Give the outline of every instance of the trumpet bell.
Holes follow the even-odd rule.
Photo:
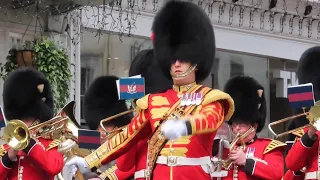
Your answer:
[[[319,131],[320,129],[320,120],[319,122],[320,118],[320,101],[317,101],[314,106],[310,108],[309,113],[307,117],[309,119],[310,123],[310,125],[311,125]]]
[[[2,138],[7,143],[9,147],[15,150],[20,150],[25,149],[28,145],[30,141],[30,134],[27,125],[23,122],[19,120],[12,120],[8,122],[6,128],[5,126]]]
[[[100,127],[104,130],[105,134],[102,135],[102,140],[103,142],[110,139],[117,134],[122,131],[122,129],[126,128],[128,126],[126,125],[125,125],[121,127],[117,127],[113,130],[112,131],[108,131],[104,126],[104,123],[108,121],[112,120],[118,117],[131,113],[135,111],[135,109],[132,109],[125,111],[121,113],[119,113],[110,117],[107,118],[100,121]]]

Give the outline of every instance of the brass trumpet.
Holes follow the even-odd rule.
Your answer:
[[[21,150],[26,148],[30,142],[31,137],[32,138],[37,138],[41,137],[43,138],[52,139],[52,136],[57,133],[56,131],[62,128],[64,125],[67,118],[55,117],[54,118],[46,122],[33,126],[29,128],[25,123],[20,120],[10,120],[4,130],[2,138],[8,145],[11,148],[17,150]]]
[[[122,129],[126,128],[129,125],[126,125],[121,127],[117,127],[114,129],[110,131],[106,130],[106,129],[103,124],[106,122],[118,117],[122,116],[126,114],[128,114],[134,111],[134,109],[130,109],[132,110],[125,111],[121,113],[117,114],[107,118],[100,121],[100,125],[103,130],[105,131],[106,135],[103,139],[106,140],[108,140],[112,138],[113,136],[122,131]]]
[[[104,119],[100,121],[100,126],[104,131],[106,134],[104,138],[103,136],[103,140],[105,141],[110,139],[114,136],[120,132],[129,125],[125,125],[121,127],[116,127],[112,130],[110,131],[106,130],[105,126],[104,128],[104,123],[111,120],[124,115],[134,112],[136,108],[136,104],[131,99],[132,109],[117,114]]]
[[[304,108],[303,110],[305,111],[303,113],[285,118],[279,120],[271,123],[268,126],[270,132],[277,138],[287,135],[294,132],[298,131],[307,127],[313,126],[314,127],[318,130],[320,130],[320,101],[317,101],[314,106],[311,107],[309,111],[310,112],[306,112]],[[282,123],[289,121],[302,116],[307,116],[305,117],[309,120],[309,124],[299,127],[295,129],[283,132],[278,134],[273,131],[272,126]]]
[[[28,127],[23,121],[15,119],[16,120],[10,120],[7,125],[4,129],[3,135],[1,138],[7,143],[10,148],[17,150],[21,150],[27,147],[30,142],[30,138],[37,138],[41,137],[47,139],[59,139],[65,131],[72,132],[72,137],[77,138],[77,132],[73,134],[74,130],[68,130],[68,128],[78,126],[76,122],[75,123],[70,120],[69,116],[73,116],[66,111],[65,107],[69,107],[75,103],[73,101],[66,106],[53,118],[48,121],[41,123],[31,127]]]
[[[246,143],[245,145],[244,139],[250,134],[256,130],[251,126],[249,130],[243,134],[237,133],[235,137],[231,143],[229,149],[229,151],[235,150],[234,149],[238,141],[240,140],[240,141],[242,145],[241,147],[244,149],[246,148]],[[233,162],[232,160],[228,159],[223,161],[222,162],[222,167],[227,170],[229,170]]]

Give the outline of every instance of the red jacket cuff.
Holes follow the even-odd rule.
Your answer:
[[[2,155],[2,160],[1,161],[4,166],[9,169],[13,167],[15,165],[16,161],[12,161],[9,157],[7,152],[3,157]]]

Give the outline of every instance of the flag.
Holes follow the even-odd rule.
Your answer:
[[[6,126],[4,115],[2,107],[0,105],[0,129]]]
[[[289,103],[292,108],[298,108],[309,107],[314,106],[315,103],[313,89],[313,84],[311,83],[307,83],[309,84],[305,84],[294,86],[288,87],[288,97]]]
[[[128,78],[121,78],[118,80],[117,81],[118,91],[119,99],[126,99],[124,100],[133,99],[138,99],[144,96],[145,94],[145,85],[144,78],[138,77],[130,77]]]
[[[97,149],[101,144],[100,132],[98,131],[82,129],[79,129],[78,132],[78,142],[79,148],[90,149]]]

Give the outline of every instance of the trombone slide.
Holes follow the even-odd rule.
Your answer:
[[[296,128],[292,130],[287,131],[279,134],[275,133],[273,129],[272,130],[272,126],[277,125],[281,123],[283,123],[296,118],[303,116],[308,116],[309,114],[309,112],[306,112],[299,114],[285,118],[279,120],[271,123],[269,125],[268,123],[268,128],[271,133],[276,137],[274,138],[278,138],[289,134],[295,131],[306,128],[307,127],[311,126],[311,124],[307,124],[307,125]]]

